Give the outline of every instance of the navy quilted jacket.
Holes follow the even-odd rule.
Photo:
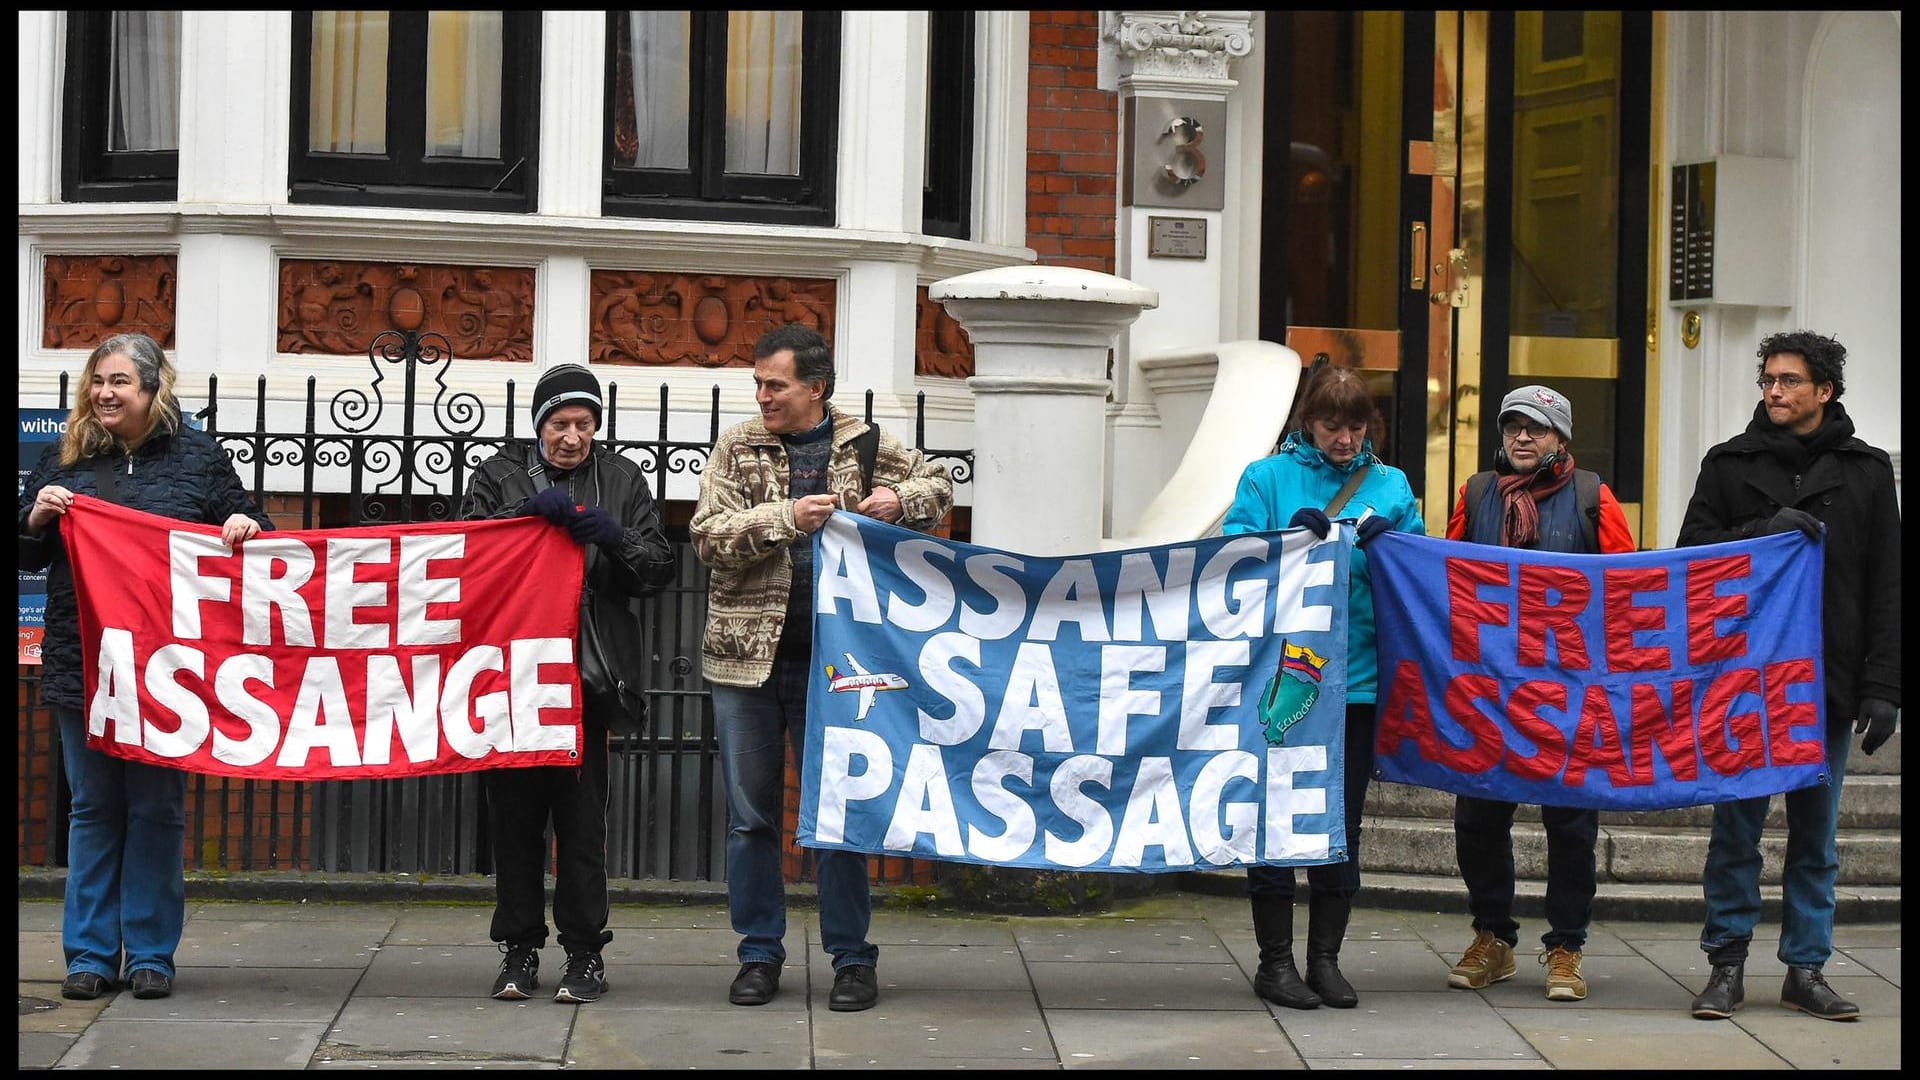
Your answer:
[[[20,570],[48,570],[46,628],[42,649],[42,699],[51,704],[83,710],[81,661],[76,604],[71,571],[59,533],[60,519],[38,535],[28,533],[27,520],[40,489],[53,483],[79,494],[99,495],[95,466],[104,465],[115,473],[116,502],[128,507],[181,520],[218,525],[237,512],[248,515],[267,531],[273,527],[240,482],[224,450],[212,436],[190,427],[171,434],[155,433],[131,456],[117,452],[63,466],[59,461],[59,442],[48,445],[21,492],[18,518]]]

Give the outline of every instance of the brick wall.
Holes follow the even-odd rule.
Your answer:
[[[1034,11],[1030,17],[1030,48],[1027,201],[1027,245],[1037,252],[1041,264],[1072,266],[1108,273],[1114,272],[1118,128],[1117,94],[1096,88],[1098,56],[1098,13],[1094,11]]]

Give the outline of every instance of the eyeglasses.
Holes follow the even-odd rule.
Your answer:
[[[1538,440],[1545,437],[1554,430],[1550,427],[1533,422],[1517,420],[1508,420],[1501,424],[1501,431],[1506,437],[1516,438],[1524,432],[1531,440]]]
[[[1771,389],[1777,383],[1783,391],[1792,392],[1808,384],[1812,381],[1796,374],[1786,374],[1778,376],[1767,375],[1763,374],[1756,378],[1755,382],[1758,387],[1764,391]]]

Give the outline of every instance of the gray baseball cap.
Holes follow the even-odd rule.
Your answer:
[[[1498,416],[1502,421],[1509,413],[1516,413],[1553,428],[1563,440],[1571,440],[1572,418],[1571,405],[1563,395],[1544,385],[1529,385],[1513,389],[1502,401]]]

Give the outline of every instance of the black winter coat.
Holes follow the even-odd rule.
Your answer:
[[[1708,450],[1678,537],[1678,546],[1695,546],[1749,538],[1762,534],[1769,518],[1783,506],[1803,510],[1826,524],[1823,583],[1824,668],[1829,727],[1851,723],[1858,717],[1860,700],[1868,696],[1900,705],[1901,591],[1901,524],[1889,455],[1853,436],[1853,424],[1840,403],[1829,402],[1822,425],[1835,425],[1828,448],[1816,451],[1797,476],[1769,448],[1766,440],[1778,432],[1761,405],[1744,433]]]
[[[638,465],[595,442],[589,460],[568,473],[546,472],[553,484],[567,489],[575,505],[602,507],[620,521],[626,531],[619,546],[588,544],[581,602],[581,620],[591,619],[607,661],[627,684],[637,688],[645,685],[638,620],[629,601],[660,591],[675,578],[675,561],[646,478]],[[536,489],[528,468],[537,452],[532,446],[512,445],[481,464],[472,476],[459,515],[466,520],[495,519],[519,516]],[[607,720],[583,709],[583,720],[605,728]],[[528,583],[538,588],[540,582],[536,568],[529,568]]]
[[[184,521],[219,525],[238,512],[254,519],[264,531],[274,527],[241,483],[226,453],[210,434],[184,426],[178,433],[156,432],[131,456],[118,452],[81,460],[70,466],[60,464],[58,441],[47,446],[22,491],[18,520],[20,570],[48,572],[41,697],[52,705],[84,709],[77,607],[71,571],[60,535],[60,519],[40,534],[29,534],[27,521],[41,488],[53,483],[79,494],[99,495],[96,465],[113,471],[116,504]]]

